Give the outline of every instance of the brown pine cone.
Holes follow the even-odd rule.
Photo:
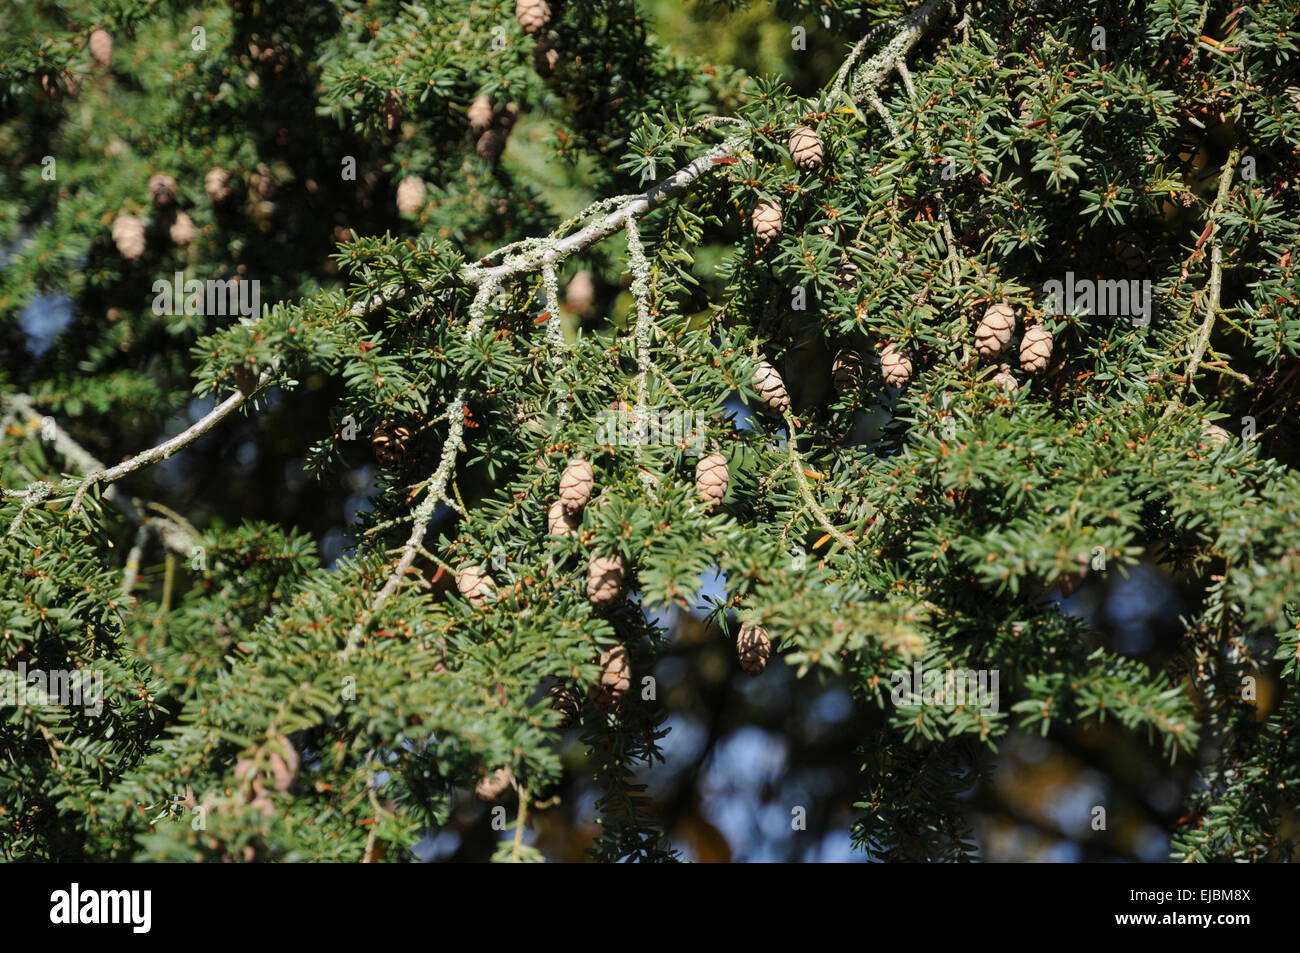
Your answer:
[[[765,244],[780,234],[782,229],[782,206],[780,202],[773,200],[763,199],[756,204],[751,214],[751,226],[754,233],[761,243]]]
[[[113,49],[112,37],[104,29],[97,29],[91,33],[88,43],[88,48],[91,56],[98,65],[105,69],[110,68]]]
[[[856,349],[849,347],[840,349],[835,355],[832,366],[832,380],[836,391],[842,393],[860,388],[864,368],[862,356]]]
[[[763,672],[771,655],[771,643],[769,634],[764,627],[754,624],[746,624],[741,627],[737,641],[737,651],[742,669],[750,676],[757,676]]]
[[[476,152],[482,158],[489,161],[496,160],[503,153],[507,140],[507,133],[500,129],[494,128],[486,131],[479,138],[476,145]]]
[[[475,794],[481,800],[487,802],[494,801],[514,784],[514,776],[512,770],[507,767],[501,767],[491,774],[484,774],[475,786]]]
[[[593,688],[591,693],[593,701],[601,708],[608,708],[619,705],[631,686],[630,662],[625,646],[619,645],[601,655],[598,662],[603,669],[598,682]]]
[[[175,200],[177,187],[175,179],[169,175],[158,172],[149,179],[147,188],[151,200],[156,207],[163,208],[172,205]]]
[[[396,90],[390,90],[381,108],[381,114],[384,118],[386,130],[392,132],[401,121],[404,115],[404,108],[401,93]]]
[[[229,182],[229,176],[222,167],[216,166],[209,170],[204,179],[204,188],[212,204],[221,204],[230,198],[232,191]]]
[[[112,239],[120,255],[128,261],[138,261],[143,257],[146,246],[145,222],[136,216],[121,213],[114,221],[112,227]]]
[[[534,35],[545,29],[551,19],[551,11],[549,3],[544,0],[516,0],[515,7],[515,16],[520,25],[527,34]]]
[[[377,461],[382,467],[392,467],[400,464],[406,450],[411,434],[408,428],[389,419],[384,419],[376,426],[371,439],[372,450]]]
[[[577,722],[580,715],[581,703],[577,693],[566,685],[561,683],[550,686],[549,692],[551,708],[561,713],[560,728],[569,728]]]
[[[1228,443],[1232,438],[1228,431],[1221,427],[1207,421],[1202,431],[1202,438],[1211,446],[1221,446]]]
[[[1047,366],[1052,352],[1053,342],[1051,334],[1041,325],[1034,325],[1027,329],[1022,340],[1020,351],[1020,359],[1021,369],[1030,375],[1036,375],[1042,372]]]
[[[621,555],[605,556],[594,555],[590,560],[586,593],[590,602],[598,608],[612,605],[620,596],[626,571],[626,564]]]
[[[790,400],[783,381],[779,373],[772,365],[765,361],[760,361],[756,367],[752,381],[754,389],[760,398],[769,409],[777,413],[783,413],[790,408]]]
[[[891,342],[881,351],[881,368],[884,381],[891,387],[900,388],[906,385],[910,379],[912,372],[912,364],[906,352],[899,349],[895,343]]]
[[[575,459],[570,461],[561,475],[559,485],[559,499],[565,511],[571,516],[579,516],[591,498],[594,486],[594,475],[591,462],[581,459]]]
[[[725,496],[729,480],[729,472],[726,458],[720,453],[714,452],[697,461],[695,485],[697,493],[706,505],[706,509],[712,510],[721,504]]]
[[[788,150],[796,167],[804,171],[814,170],[821,165],[823,158],[823,144],[817,132],[811,126],[797,126],[790,136],[787,144]]]
[[[999,372],[993,378],[993,383],[1002,388],[1002,390],[1008,393],[1015,393],[1018,389],[1019,385],[1010,370],[1010,365],[1005,363],[1000,366]]]
[[[476,607],[481,608],[491,596],[495,594],[496,589],[494,581],[490,575],[480,567],[466,562],[459,567],[455,577],[455,582],[458,592],[472,604]]]
[[[399,183],[396,193],[396,204],[400,213],[404,215],[413,215],[418,213],[423,207],[427,193],[425,184],[420,177],[408,176]]]
[[[583,270],[576,273],[567,284],[565,291],[565,303],[569,310],[581,316],[587,316],[591,314],[594,303],[595,293],[595,286],[590,271]]]
[[[548,533],[553,536],[569,537],[574,535],[581,529],[581,512],[572,516],[567,513],[561,500],[556,500],[551,506],[548,512]]]
[[[184,212],[178,212],[169,227],[169,237],[174,244],[181,247],[189,246],[196,236],[196,230],[193,220]]]
[[[491,127],[493,116],[493,109],[490,98],[485,94],[479,94],[471,103],[466,112],[471,130],[476,133],[480,134],[486,131]]]
[[[551,38],[542,38],[537,41],[533,54],[534,67],[539,76],[546,78],[551,76],[559,61],[559,52]]]
[[[1010,341],[1015,325],[1014,311],[1009,303],[999,302],[988,307],[976,330],[977,349],[982,359],[990,360],[1001,354]]]

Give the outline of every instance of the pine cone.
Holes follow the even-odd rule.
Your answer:
[[[272,777],[272,786],[275,790],[283,793],[289,790],[297,776],[300,765],[300,756],[292,742],[286,736],[277,736],[274,740],[274,747],[269,758]]]
[[[976,342],[980,357],[986,360],[993,359],[1004,351],[1011,339],[1015,325],[1015,316],[1011,305],[1005,302],[999,302],[988,307],[976,330]]]
[[[386,130],[392,132],[401,121],[404,114],[404,109],[400,92],[396,90],[390,90],[381,108],[381,114],[384,118]]]
[[[1010,370],[1010,365],[1005,363],[1000,366],[999,372],[993,377],[993,383],[1002,388],[1002,390],[1008,393],[1015,393],[1018,389],[1019,385]]]
[[[396,194],[396,204],[400,213],[404,215],[415,215],[423,208],[426,196],[426,185],[418,176],[408,176],[399,183]]]
[[[1147,258],[1139,236],[1132,232],[1128,232],[1123,234],[1117,239],[1114,250],[1116,261],[1131,275],[1141,275],[1147,271]]]
[[[120,255],[128,261],[138,261],[143,257],[146,245],[145,224],[143,220],[135,216],[121,213],[114,221],[112,227],[112,239]]]
[[[497,118],[497,123],[499,127],[507,133],[512,130],[517,122],[521,112],[519,105],[514,102],[507,102]]]
[[[267,201],[274,200],[278,192],[278,187],[268,166],[264,163],[259,163],[251,178],[251,185],[259,198]]]
[[[567,513],[561,500],[556,500],[548,510],[548,532],[553,536],[569,537],[574,535],[581,529],[581,512],[571,516]]]
[[[378,424],[373,433],[371,441],[372,450],[377,462],[384,467],[393,467],[400,464],[406,450],[410,435],[409,429],[388,418]]]
[[[549,3],[544,0],[516,0],[515,9],[515,16],[520,25],[527,34],[534,35],[545,29],[551,19],[551,11]]]
[[[746,624],[741,627],[737,641],[737,652],[742,669],[750,676],[757,676],[763,672],[771,655],[771,642],[768,632],[764,627],[754,624]]]
[[[790,408],[790,400],[783,381],[779,373],[772,365],[765,361],[760,361],[755,370],[753,378],[753,384],[755,391],[769,409],[777,413],[783,413]]]
[[[228,175],[222,167],[216,166],[209,170],[204,179],[204,189],[213,205],[222,203],[229,199],[232,193]]]
[[[514,784],[514,776],[512,770],[503,766],[490,775],[484,775],[475,786],[475,794],[481,800],[487,802],[494,801]]]
[[[864,368],[862,356],[856,349],[849,347],[840,349],[835,355],[832,366],[832,380],[836,391],[841,393],[858,389],[861,383]]]
[[[160,209],[172,205],[175,200],[177,187],[175,179],[169,175],[158,173],[150,178],[147,186],[151,201]]]
[[[481,158],[491,161],[496,160],[503,153],[507,140],[507,133],[500,129],[494,128],[486,131],[479,138],[476,145],[476,152]]]
[[[1021,369],[1030,375],[1036,375],[1045,370],[1052,352],[1053,342],[1051,334],[1041,325],[1034,325],[1027,329],[1022,340],[1020,351],[1020,361]]]
[[[112,37],[104,29],[97,29],[91,33],[88,43],[88,48],[91,56],[100,67],[106,69],[110,68],[113,49]]]
[[[755,206],[751,215],[751,225],[754,233],[761,243],[766,244],[782,232],[782,206],[778,201],[765,199],[759,201]]]
[[[196,236],[196,228],[191,218],[185,212],[178,212],[169,227],[169,237],[174,244],[181,247],[189,246]]]
[[[559,498],[566,512],[572,516],[579,516],[591,498],[594,485],[594,475],[591,462],[581,459],[572,459],[561,474],[559,486]]]
[[[559,52],[552,40],[548,38],[538,40],[533,53],[534,67],[539,76],[546,78],[551,76],[559,61]]]
[[[630,688],[631,684],[630,664],[626,648],[619,645],[601,655],[598,662],[603,668],[599,681],[592,689],[592,699],[600,708],[608,708],[619,704]]]
[[[729,472],[726,458],[720,453],[714,452],[697,461],[695,484],[697,493],[706,505],[706,509],[712,510],[721,504],[725,496],[729,480]]]
[[[241,365],[234,370],[233,378],[237,389],[246,396],[251,395],[256,389],[260,376],[255,366]]]
[[[621,594],[626,568],[625,562],[621,555],[605,556],[596,555],[592,557],[589,563],[589,572],[586,591],[589,601],[596,607],[606,607],[614,603]]]
[[[789,138],[787,147],[795,166],[804,171],[812,171],[821,165],[823,158],[823,144],[817,132],[811,127],[802,125],[795,128]]]
[[[471,103],[466,112],[471,130],[476,133],[481,134],[491,127],[493,116],[493,108],[489,96],[485,94],[479,94]]]
[[[496,589],[494,581],[490,575],[480,567],[466,562],[459,567],[455,577],[455,582],[458,592],[472,604],[476,607],[481,608],[491,596],[495,594]]]
[[[899,349],[895,343],[891,342],[885,346],[881,353],[881,370],[885,383],[892,387],[900,388],[906,385],[910,379],[912,372],[912,364],[906,352]]]
[[[576,273],[567,284],[565,291],[565,305],[572,311],[581,316],[586,316],[592,313],[595,294],[595,287],[590,271],[583,270]]]
[[[1210,446],[1221,446],[1228,443],[1232,438],[1228,431],[1221,427],[1212,423],[1206,422],[1202,432],[1202,437]]]
[[[581,703],[577,693],[563,683],[552,685],[548,692],[552,709],[561,713],[560,728],[568,728],[577,722],[580,715]]]

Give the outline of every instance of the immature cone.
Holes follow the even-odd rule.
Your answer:
[[[1012,306],[1005,302],[999,302],[988,307],[976,330],[977,349],[981,358],[988,360],[993,359],[1003,352],[1009,343],[1014,330],[1015,318]]]
[[[619,645],[601,655],[598,662],[603,669],[598,682],[592,689],[592,699],[599,707],[606,708],[619,704],[630,688],[631,684],[630,664],[626,648]]]
[[[595,288],[590,271],[583,270],[576,273],[567,284],[565,291],[565,304],[574,313],[585,316],[591,313],[594,304]]]
[[[1042,325],[1034,325],[1027,329],[1022,340],[1020,351],[1020,361],[1021,369],[1032,375],[1036,375],[1040,373],[1046,368],[1052,352],[1053,340],[1051,335]]]
[[[480,134],[486,131],[492,126],[493,110],[490,98],[487,94],[480,94],[471,102],[466,114],[472,131]]]
[[[849,347],[840,349],[835,355],[832,366],[832,380],[836,391],[841,393],[857,389],[860,385],[864,368],[862,356],[856,349]]]
[[[106,69],[110,67],[113,48],[113,43],[110,35],[104,29],[96,29],[91,35],[88,42],[89,53],[98,65]]]
[[[133,215],[121,214],[114,220],[112,228],[112,239],[122,257],[130,261],[137,261],[143,257],[146,245],[145,224],[143,220]]]
[[[1007,393],[1015,393],[1019,386],[1017,381],[1011,373],[1009,364],[1001,364],[999,372],[993,377],[993,382],[1000,387]]]
[[[598,607],[604,607],[613,604],[621,594],[626,569],[626,565],[621,555],[607,556],[592,556],[589,565],[589,572],[586,591],[589,602]]]
[[[727,462],[723,455],[715,452],[703,457],[697,462],[695,484],[697,493],[706,504],[706,508],[711,510],[720,505],[725,496],[729,480],[729,472]]]
[[[174,244],[181,247],[188,246],[196,236],[196,228],[191,218],[185,212],[178,212],[169,227],[169,237]]]
[[[767,629],[755,624],[747,624],[742,626],[737,639],[737,652],[742,669],[750,676],[757,676],[764,671],[771,653],[771,642]]]
[[[496,160],[504,150],[507,140],[507,133],[500,129],[493,128],[486,131],[479,138],[476,145],[476,152],[482,158],[488,160]]]
[[[581,704],[577,693],[564,684],[554,684],[548,691],[551,708],[561,713],[560,728],[569,728],[578,721]]]
[[[794,130],[788,139],[788,150],[796,167],[804,171],[809,171],[817,168],[823,161],[823,144],[818,134],[813,128],[801,125]]]
[[[393,467],[400,463],[405,452],[410,436],[410,429],[386,418],[378,424],[373,433],[371,441],[372,450],[377,462],[384,467]]]
[[[521,110],[518,104],[514,102],[507,102],[503,108],[501,113],[497,120],[498,126],[508,133],[514,127],[520,115]]]
[[[491,576],[479,566],[467,563],[462,565],[458,570],[455,577],[455,582],[458,592],[476,607],[481,607],[486,603],[487,599],[495,593],[495,584]]]
[[[161,208],[170,206],[174,202],[176,195],[176,182],[173,177],[159,172],[150,178],[148,184],[148,190],[151,200],[156,206]]]
[[[205,176],[204,183],[205,192],[213,204],[221,204],[231,197],[232,191],[229,182],[229,176],[222,167],[218,166],[211,168]]]
[[[556,500],[548,510],[548,532],[553,536],[569,537],[574,535],[581,529],[581,512],[571,516],[567,513],[561,500]]]
[[[790,407],[790,400],[783,381],[779,373],[772,365],[765,361],[760,361],[755,370],[753,378],[753,386],[758,395],[769,409],[777,413],[784,413]]]
[[[571,515],[579,515],[591,498],[594,484],[594,473],[590,462],[582,459],[572,459],[561,474],[559,486],[559,498],[566,512]]]
[[[423,207],[426,196],[426,185],[418,176],[408,176],[399,183],[396,194],[396,202],[399,212],[404,215],[412,215],[418,213]]]
[[[551,18],[551,12],[550,5],[544,0],[516,0],[515,9],[515,17],[527,35],[533,35],[545,29]]]
[[[774,200],[763,199],[756,204],[751,214],[751,223],[752,229],[759,241],[765,244],[780,234],[782,227],[782,207],[780,203]]]
[[[475,794],[481,801],[492,802],[512,786],[515,777],[509,767],[498,768],[493,774],[483,776],[475,786]]]
[[[1114,250],[1116,260],[1130,275],[1137,275],[1145,273],[1147,269],[1147,260],[1145,251],[1140,242],[1140,236],[1128,231],[1117,238]]]
[[[1207,422],[1202,431],[1202,438],[1212,446],[1221,446],[1228,443],[1231,439],[1231,435],[1222,427]]]
[[[912,375],[912,364],[906,352],[899,350],[896,344],[891,342],[881,352],[881,365],[882,375],[886,383],[891,387],[900,388],[906,385]]]

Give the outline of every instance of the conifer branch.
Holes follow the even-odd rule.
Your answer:
[[[1229,194],[1236,167],[1241,158],[1241,150],[1238,146],[1230,152],[1223,167],[1216,197],[1210,216],[1213,231],[1211,235],[1211,269],[1208,283],[1206,313],[1195,341],[1185,377],[1186,387],[1193,386],[1194,378],[1209,342],[1220,301],[1222,270],[1222,244],[1218,237],[1219,221]]]

